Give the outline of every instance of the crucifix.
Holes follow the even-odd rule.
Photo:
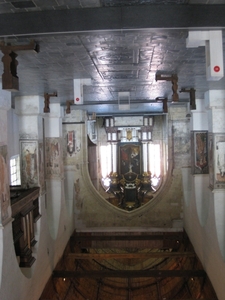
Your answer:
[[[37,44],[33,41],[26,45],[14,45],[2,43],[0,43],[0,50],[2,51],[3,55],[2,60],[4,67],[4,71],[2,75],[2,89],[12,91],[18,91],[19,89],[19,79],[17,75],[17,68],[18,62],[15,57],[19,56],[15,53],[15,51],[24,50],[32,50],[36,52],[37,54],[39,51],[39,45]]]

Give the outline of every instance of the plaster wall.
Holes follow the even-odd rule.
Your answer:
[[[52,103],[54,104],[51,104],[51,108],[50,113],[45,114],[45,137],[60,137],[62,134],[62,126],[61,113],[62,113],[61,109],[60,104],[56,103]]]

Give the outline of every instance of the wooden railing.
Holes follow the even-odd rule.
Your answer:
[[[40,188],[36,187],[28,189],[14,188],[14,187],[10,189],[11,206],[12,210],[12,216],[14,220],[12,224],[14,244],[15,248],[16,255],[20,258],[20,267],[30,267],[34,263],[35,259],[32,255],[32,247],[36,244],[34,228],[34,224],[41,216],[39,212],[39,204],[38,200]]]

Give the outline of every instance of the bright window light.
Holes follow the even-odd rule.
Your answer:
[[[101,168],[101,172],[103,179],[104,179],[108,177],[112,170],[112,166],[111,162],[112,158],[111,151],[111,146],[109,143],[108,145],[104,145],[100,146],[100,156]]]
[[[12,157],[11,156],[10,163],[10,185],[12,186],[21,185],[20,167],[20,159],[19,155],[17,155]]]
[[[102,184],[103,182],[104,187],[108,188],[110,185],[111,179],[108,177],[102,179]]]
[[[149,144],[149,168],[152,176],[154,176],[159,177],[161,173],[160,168],[160,145],[158,144]]]
[[[161,171],[161,160],[160,145],[158,144],[149,144],[149,169],[151,173],[151,182],[152,186],[156,188],[159,184],[160,183]]]
[[[100,146],[100,157],[101,171],[102,179],[101,181],[104,188],[106,191],[110,186],[110,184],[111,180],[109,176],[112,170],[112,157],[111,146],[109,143],[108,145],[104,145]]]

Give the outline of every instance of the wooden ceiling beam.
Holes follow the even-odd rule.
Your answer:
[[[86,277],[91,278],[110,278],[114,277],[121,278],[138,278],[143,277],[148,278],[153,277],[157,278],[178,277],[191,278],[198,277],[202,277],[206,276],[206,274],[204,270],[128,270],[115,270],[111,271],[107,270],[93,271],[94,270],[80,271],[70,271],[60,270],[56,270],[54,271],[53,272],[53,277],[62,278],[82,278]]]
[[[132,235],[124,233],[122,235],[118,235],[114,233],[105,235],[106,234],[98,234],[94,235],[88,234],[78,234],[70,238],[70,245],[72,250],[76,244],[81,248],[125,248],[135,248],[142,249],[146,248],[151,249],[177,249],[184,239],[183,232],[175,232],[177,233],[143,234],[134,234]]]
[[[95,259],[99,260],[112,259],[144,259],[155,258],[159,258],[188,257],[194,257],[196,256],[194,252],[154,252],[142,253],[138,252],[136,253],[71,253],[67,254],[67,256],[75,259],[81,260],[86,259]]]
[[[169,233],[157,234],[131,235],[127,234],[121,235],[110,234],[108,235],[90,235],[86,234],[82,235],[76,235],[71,237],[70,240],[71,242],[84,241],[88,240],[89,241],[125,241],[154,240],[181,240],[183,237],[183,232],[179,232],[181,233]]]

